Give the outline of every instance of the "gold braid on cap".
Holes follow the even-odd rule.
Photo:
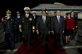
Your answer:
[[[7,10],[6,13],[9,14],[10,13],[11,15],[11,11],[9,10]]]

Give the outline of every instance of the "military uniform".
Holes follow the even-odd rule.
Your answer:
[[[36,30],[36,25],[37,19],[39,16],[35,14],[37,13],[34,11],[32,11],[33,19],[34,19],[33,22],[33,27],[32,27],[34,31],[33,31],[35,34]],[[33,15],[34,13],[35,15]]]
[[[40,36],[36,34],[36,26],[37,18],[40,16],[36,15],[36,11],[32,11],[32,14],[34,19],[33,24],[33,28],[32,26],[33,30],[33,35],[32,36],[33,44],[35,44],[36,43],[39,37]]]
[[[32,41],[31,39],[32,33],[33,22],[34,20],[32,14],[30,12],[30,8],[29,7],[25,7],[24,9],[25,13],[25,15],[21,17],[21,25],[18,27],[22,28],[19,30],[22,32],[22,36],[23,36],[25,41],[24,41],[27,45],[29,49],[30,49],[30,48],[32,44],[31,45]]]
[[[25,41],[28,45],[29,47],[31,43],[32,30],[33,22],[33,18],[32,14],[28,14],[30,15],[28,17],[24,16],[22,18],[22,35],[24,36],[25,40]]]

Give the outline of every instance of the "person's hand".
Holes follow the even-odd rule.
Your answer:
[[[34,33],[35,31],[33,28],[32,32]]]
[[[32,21],[32,18],[29,18],[29,21]]]
[[[36,30],[36,32],[39,36],[39,30]]]
[[[19,29],[20,32],[22,32],[22,29]]]
[[[64,34],[64,29],[62,33]]]
[[[23,26],[19,25],[19,29],[20,28]]]
[[[19,31],[22,32],[22,31],[21,27],[23,26],[19,25]]]
[[[51,31],[52,34],[54,34],[54,31]]]
[[[32,26],[33,31],[35,28],[35,26]]]
[[[74,31],[74,28],[73,29]]]
[[[78,28],[78,26],[75,27]]]

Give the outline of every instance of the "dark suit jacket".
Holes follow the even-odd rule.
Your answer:
[[[34,19],[34,25],[36,25],[37,18],[40,16],[36,15]],[[33,17],[34,17],[34,16],[33,15]]]
[[[52,22],[53,24],[53,30],[57,33],[62,33],[62,32],[64,29],[64,17],[62,16],[60,16],[60,23],[58,22],[57,17],[58,16],[53,16]]]
[[[41,15],[38,19],[37,17],[36,29],[39,30],[40,33],[43,34],[47,34],[49,30],[49,25],[50,17],[46,16],[46,20],[44,24],[43,20]]]
[[[4,22],[4,32],[7,33],[13,33],[14,31],[14,20],[11,16],[11,18],[7,20],[7,18]]]
[[[16,31],[19,31],[19,27],[21,16],[20,18],[14,17],[14,27]]]
[[[40,16],[36,15],[33,22],[33,26],[35,26],[35,31],[36,29],[37,18]],[[33,17],[34,17],[34,16],[33,15]]]

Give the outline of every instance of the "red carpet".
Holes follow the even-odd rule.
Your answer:
[[[45,48],[41,46],[41,41],[38,41],[32,48],[32,49],[28,50],[27,45],[24,43],[20,47],[18,50],[15,54],[45,54],[44,52],[45,52]],[[48,51],[49,53],[48,54],[66,54],[66,52],[64,50],[62,51],[62,50],[56,48],[56,49],[52,45],[53,45],[53,40],[49,38],[49,44],[48,44],[48,49],[50,50]],[[50,51],[50,52],[49,51]]]

